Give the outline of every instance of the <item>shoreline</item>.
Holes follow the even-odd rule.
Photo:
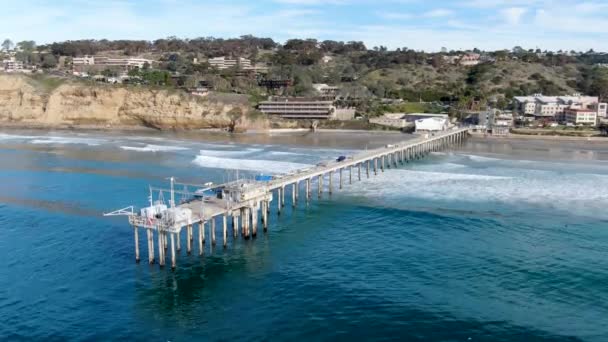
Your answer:
[[[582,137],[570,136],[548,135],[535,135],[515,134],[511,134],[507,136],[499,136],[485,135],[481,133],[469,133],[471,137],[478,140],[499,141],[523,141],[527,140],[532,141],[548,141],[561,142],[559,141],[568,142],[593,142],[608,143],[608,137]]]
[[[199,133],[209,133],[239,136],[256,135],[278,136],[285,135],[292,133],[301,133],[325,135],[326,134],[355,134],[362,133],[381,136],[396,136],[400,135],[407,136],[416,135],[414,132],[409,134],[398,131],[343,129],[318,129],[314,132],[306,128],[253,129],[242,132],[229,132],[223,128],[183,129],[159,129],[141,126],[76,125],[58,125],[11,123],[3,122],[0,129],[7,129],[53,131],[52,130],[78,132],[78,131],[89,132],[140,132],[164,134],[165,133],[184,133],[188,134]],[[581,142],[608,143],[608,137],[589,137],[546,135],[512,134],[505,136],[494,136],[471,132],[470,136],[476,140],[499,141],[526,141]]]

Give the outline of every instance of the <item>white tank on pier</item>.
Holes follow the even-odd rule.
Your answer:
[[[161,203],[157,203],[152,206],[144,208],[142,208],[140,212],[142,217],[148,218],[152,219],[157,217],[157,215],[162,214],[166,211],[167,211],[167,206]]]

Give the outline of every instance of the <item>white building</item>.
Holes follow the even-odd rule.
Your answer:
[[[82,57],[74,57],[72,61],[73,65],[94,65],[95,63],[95,58],[92,56],[86,56]]]
[[[415,121],[416,132],[429,132],[444,131],[449,128],[449,122],[446,118],[433,117],[428,118],[420,119]]]
[[[260,102],[259,110],[268,115],[274,115],[289,119],[334,119],[336,109],[331,101],[303,98],[272,98],[267,101]]]
[[[579,94],[575,94],[568,96],[544,96],[541,94],[536,94],[532,96],[514,97],[516,108],[522,115],[529,116],[533,116],[537,119],[554,119],[558,121],[565,121],[565,113],[566,109],[593,109],[599,117],[606,117],[608,105],[605,103],[599,103],[599,98],[591,96],[583,96]]]
[[[326,84],[313,84],[312,87],[319,93],[326,96],[334,96],[339,94],[340,88],[335,86],[330,86]]]
[[[596,110],[592,109],[577,109],[569,108],[565,110],[565,122],[576,124],[591,125],[596,126],[597,122],[598,115]]]
[[[151,60],[140,58],[112,58],[101,56],[86,56],[82,57],[77,57],[73,58],[72,63],[74,68],[80,69],[86,66],[93,66],[122,67],[127,69],[131,69],[136,67],[142,69],[147,63],[150,67],[153,61]]]
[[[250,60],[245,58],[240,57],[236,59],[233,59],[225,57],[215,57],[217,58],[212,58],[208,60],[209,65],[220,70],[236,67],[238,66],[241,69],[245,70],[253,68]]]
[[[459,64],[463,66],[474,66],[480,64],[481,56],[480,54],[474,53],[467,53],[460,59]]]
[[[11,57],[11,58],[3,60],[3,67],[6,72],[20,72],[25,69],[22,62],[17,60],[13,57]]]

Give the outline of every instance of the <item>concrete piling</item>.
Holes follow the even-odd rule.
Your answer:
[[[349,184],[353,185],[352,184],[352,176],[353,172],[353,168],[352,164],[349,168]]]
[[[159,263],[159,264],[161,267],[165,265],[165,260],[164,253],[165,251],[163,237],[163,233],[160,231],[156,231],[158,232],[157,236],[158,240]]]
[[[263,210],[262,214],[263,220],[263,231],[266,232],[267,232],[268,228],[268,214],[267,210]],[[268,206],[268,204],[265,205]],[[263,202],[266,203],[268,202]]]
[[[277,212],[279,216],[281,213],[281,209],[282,207],[281,202],[281,198],[282,188],[278,188],[277,191]],[[245,221],[243,217],[243,224],[244,222]]]
[[[175,237],[177,237],[179,242],[179,237],[176,232],[175,234],[171,233],[171,265],[172,269],[175,269],[176,267],[176,260],[175,241]]]
[[[154,249],[153,230],[151,229],[146,229],[148,245],[148,252],[149,260],[149,264],[153,264],[154,262],[155,255],[154,254]]]
[[[140,262],[139,243],[138,230],[137,226],[133,226],[134,230],[134,235],[135,253],[136,263],[138,263]]]
[[[329,174],[329,187],[328,191],[330,195],[333,193],[333,171],[330,171]]]
[[[293,183],[292,186],[292,208],[296,208],[297,202],[297,183]]]
[[[258,209],[256,206],[252,206],[251,208],[252,228],[252,236],[253,238],[257,237],[258,217]]]
[[[202,221],[199,223],[198,238],[198,245],[199,255],[203,255],[204,247],[203,249],[204,237],[204,224]]]
[[[285,186],[282,186],[281,197],[280,201],[281,203],[281,207],[285,207]]]
[[[237,214],[237,212],[233,212],[232,214],[233,226],[233,237],[236,238],[238,237],[239,227],[239,217]]]
[[[192,225],[188,225],[187,228],[187,254],[191,254],[192,248]]]
[[[223,247],[226,248],[227,244],[227,214],[224,214],[223,217]]]
[[[214,247],[216,244],[216,237],[215,233],[216,227],[216,220],[213,216],[211,219],[210,226],[211,243]]]
[[[339,189],[342,190],[343,188],[343,168],[340,168],[339,171]]]
[[[321,199],[323,190],[323,175],[319,175],[318,178],[318,198]]]

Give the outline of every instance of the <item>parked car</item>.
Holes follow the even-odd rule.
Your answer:
[[[340,156],[335,160],[338,162],[344,162],[342,161],[346,160],[346,156]]]

